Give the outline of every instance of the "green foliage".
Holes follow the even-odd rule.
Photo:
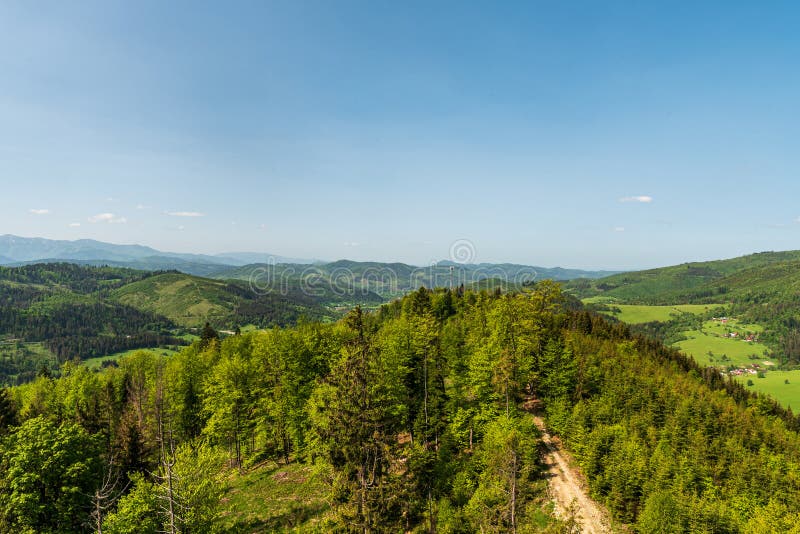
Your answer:
[[[90,497],[98,481],[99,462],[98,451],[98,441],[77,425],[68,424],[57,426],[43,418],[39,417],[26,421],[4,440],[0,460],[0,531],[69,532],[82,531],[90,509]]]
[[[539,456],[539,439],[529,411],[539,407],[582,467],[594,496],[607,506],[616,521],[640,532],[757,532],[766,525],[793,526],[800,503],[800,422],[791,413],[656,342],[631,334],[628,327],[572,307],[553,284],[541,283],[522,293],[419,290],[371,315],[357,309],[337,324],[304,323],[294,328],[247,332],[195,345],[168,357],[142,351],[119,358],[119,366],[94,374],[82,366],[64,365],[61,377],[43,377],[7,392],[7,404],[17,409],[19,428],[8,426],[2,454],[3,467],[35,457],[30,440],[46,451],[65,429],[90,443],[77,449],[97,463],[97,443],[103,443],[128,486],[105,519],[106,531],[123,533],[132,522],[145,531],[172,527],[183,532],[283,530],[333,532],[536,532],[575,531],[574,515],[561,523],[552,518]],[[29,526],[38,501],[10,496],[26,477],[19,469],[0,486],[6,525],[47,530],[48,526]],[[78,531],[88,518],[87,502],[76,497],[57,510],[70,509]],[[53,472],[60,487],[79,484],[69,477],[78,471]],[[99,483],[96,477],[76,494],[91,495]],[[168,501],[173,503],[174,522],[165,514]],[[228,479],[232,487],[221,500]]]
[[[161,510],[159,497],[156,485],[148,481],[140,474],[136,473],[131,476],[131,490],[119,500],[115,511],[107,515],[102,525],[103,531],[109,534],[155,534],[161,531],[162,525],[160,515]]]
[[[175,454],[171,484],[162,468],[157,482],[150,482],[140,474],[135,474],[131,477],[132,489],[118,501],[116,511],[107,515],[103,523],[103,530],[113,534],[151,534],[167,531],[173,523],[176,532],[195,533],[209,533],[218,531],[217,517],[221,498],[227,488],[220,470],[221,458],[217,451],[203,443],[186,443],[179,446]],[[172,524],[169,518],[169,495],[173,495],[173,512],[176,519]]]
[[[18,415],[18,410],[9,393],[5,388],[0,388],[0,436],[6,433],[10,427],[17,425]]]

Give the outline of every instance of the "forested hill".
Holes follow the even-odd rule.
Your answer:
[[[360,281],[366,271],[367,278],[383,282],[369,289],[378,289],[382,295],[390,294],[394,296],[405,290],[412,290],[424,285],[428,287],[447,286],[451,280],[451,267],[462,277],[454,285],[467,284],[487,278],[501,278],[506,286],[521,285],[523,281],[548,279],[565,280],[576,278],[596,278],[613,274],[611,271],[570,269],[558,267],[550,268],[503,263],[499,264],[443,261],[434,265],[414,266],[401,263],[361,262],[342,260],[332,262],[288,257],[267,253],[241,252],[214,254],[173,253],[139,245],[120,245],[85,239],[70,241],[28,238],[11,235],[0,235],[0,265],[18,266],[33,263],[52,263],[67,262],[91,266],[110,266],[152,271],[177,270],[186,274],[224,279],[250,280],[255,272],[259,277],[265,268],[275,268],[288,278],[297,279],[333,275],[341,286],[344,282],[343,274],[353,272],[352,280]],[[467,261],[475,254],[468,243],[464,250]],[[388,283],[389,276],[394,276],[397,283]]]
[[[124,305],[109,298],[111,291],[130,283],[134,283],[152,274],[117,268],[87,268],[65,263],[8,268],[0,267],[0,383],[29,381],[44,365],[53,371],[61,362],[74,357],[89,358],[141,347],[183,344],[172,335],[173,323],[163,316]]]
[[[572,281],[566,284],[567,289],[582,298],[601,295],[632,303],[651,304],[668,304],[697,302],[702,303],[724,302],[735,296],[742,297],[752,294],[774,295],[797,286],[800,279],[800,251],[764,252],[731,259],[689,263],[673,266],[618,274],[593,280],[584,279]]]
[[[0,267],[0,384],[22,382],[30,379],[45,366],[52,371],[71,358],[85,359],[108,356],[132,349],[147,347],[173,347],[185,344],[184,335],[194,333],[208,321],[216,328],[231,330],[244,326],[259,327],[292,325],[304,318],[308,320],[335,320],[343,313],[334,306],[361,303],[376,305],[384,300],[374,293],[360,292],[356,295],[310,294],[295,286],[262,291],[243,282],[211,280],[176,272],[145,272],[122,268],[81,266],[69,263],[27,265],[13,268]]]
[[[396,297],[423,286],[430,288],[439,287],[477,286],[491,281],[492,287],[521,288],[528,284],[546,279],[563,280],[582,278],[590,279],[605,276],[612,273],[605,271],[589,271],[559,268],[547,268],[506,263],[498,264],[483,263],[477,264],[446,261],[426,266],[414,266],[402,263],[359,262],[346,260],[310,265],[276,264],[255,264],[220,270],[212,274],[212,278],[253,281],[277,287],[282,284],[291,283],[332,287],[336,290],[344,292],[372,291],[385,297]]]
[[[357,308],[337,324],[305,323],[297,327],[250,332],[217,340],[212,330],[199,342],[168,358],[145,352],[121,358],[119,367],[95,374],[83,367],[69,367],[60,379],[44,377],[0,394],[0,507],[0,531],[89,531],[154,533],[173,525],[185,532],[301,531],[306,532],[576,532],[576,516],[553,517],[539,451],[540,441],[529,410],[538,410],[574,455],[587,478],[593,496],[608,508],[616,522],[637,532],[792,532],[800,519],[800,424],[793,414],[661,344],[631,334],[628,327],[566,304],[557,285],[544,282],[520,294],[421,289],[370,314]]]
[[[709,307],[703,318],[709,321],[715,314],[735,317],[742,324],[757,324],[763,331],[759,338],[771,349],[771,356],[787,369],[793,369],[800,364],[800,251],[767,252],[726,260],[686,264],[658,269],[621,274],[596,280],[575,280],[565,284],[566,290],[577,297],[591,300],[590,306],[596,309],[605,309],[616,304],[666,305],[689,304],[718,305]],[[666,324],[649,324],[642,327],[652,334],[667,339],[681,339],[681,331],[702,329],[700,318],[692,322],[685,316],[670,321]]]

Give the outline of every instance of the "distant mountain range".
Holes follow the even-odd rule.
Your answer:
[[[259,262],[310,264],[316,260],[284,257],[267,253],[242,252],[213,255],[164,252],[143,245],[119,245],[88,239],[71,241],[21,237],[9,234],[0,236],[0,264],[20,264],[47,261],[63,261],[93,264],[101,262],[105,264],[151,270],[168,269],[209,271],[208,266],[239,266]]]
[[[618,271],[589,271],[557,267],[549,268],[512,264],[465,264],[443,261],[432,266],[418,267],[401,263],[359,262],[344,260],[332,262],[288,257],[266,253],[236,252],[211,255],[164,252],[143,245],[121,245],[86,239],[72,241],[2,235],[0,239],[0,265],[19,265],[48,262],[66,262],[84,265],[105,265],[143,270],[175,270],[194,275],[223,279],[250,279],[254,273],[278,273],[296,278],[302,275],[337,276],[346,271],[352,272],[360,280],[384,279],[375,289],[388,289],[382,294],[391,293],[388,287],[401,291],[420,285],[448,285],[455,282],[473,282],[494,277],[510,284],[518,284],[538,279],[566,280],[584,278],[594,279],[616,274]],[[387,276],[396,277],[391,281],[386,281]]]

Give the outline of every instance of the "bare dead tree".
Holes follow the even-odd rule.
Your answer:
[[[92,501],[92,510],[90,516],[92,527],[97,534],[103,534],[102,525],[103,521],[109,509],[113,507],[115,503],[127,488],[128,484],[121,488],[119,488],[121,480],[121,474],[116,464],[116,455],[113,453],[109,453],[107,465],[104,474],[101,485],[97,488],[91,497]]]
[[[159,368],[156,386],[156,414],[158,429],[158,436],[161,473],[153,475],[156,479],[166,486],[166,493],[158,496],[163,502],[161,508],[167,519],[167,528],[161,532],[171,534],[178,534],[180,530],[180,519],[178,515],[178,508],[175,488],[176,478],[173,471],[176,462],[175,447],[172,424],[169,410],[165,409],[164,386],[163,369]]]

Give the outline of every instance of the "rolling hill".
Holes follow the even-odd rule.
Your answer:
[[[187,327],[196,327],[207,321],[218,323],[225,322],[236,308],[239,296],[231,291],[227,283],[179,273],[167,273],[149,277],[123,286],[113,291],[110,295],[111,299],[134,308],[165,316],[177,324]]]
[[[790,278],[800,278],[800,251],[764,252],[731,259],[692,263],[634,272],[623,273],[593,280],[574,280],[565,285],[567,289],[582,298],[601,296],[610,297],[629,303],[654,304],[672,304],[700,302],[727,302],[735,295],[742,295],[752,291],[756,287],[771,291],[777,289]]]
[[[633,318],[635,330],[685,350],[704,365],[712,365],[726,373],[755,372],[760,379],[778,369],[783,373],[779,388],[764,389],[768,381],[756,380],[748,385],[788,403],[796,398],[794,383],[800,375],[800,251],[764,252],[726,260],[692,263],[617,275],[597,280],[577,280],[566,283],[568,291],[584,300],[588,308],[614,316],[620,320]],[[658,318],[651,313],[671,307],[685,309],[687,305],[700,306],[702,311],[691,313],[668,313]],[[749,332],[754,336],[744,340],[729,339],[731,335],[745,337]],[[727,324],[717,332],[719,324]]]
[[[220,270],[210,275],[212,278],[241,280],[276,287],[287,284],[312,285],[319,288],[325,287],[337,294],[358,294],[365,291],[372,291],[386,298],[395,297],[420,287],[455,287],[461,285],[470,286],[488,280],[494,280],[504,287],[520,287],[531,282],[544,279],[566,280],[572,278],[594,278],[610,274],[604,271],[586,271],[558,268],[545,268],[513,264],[461,264],[447,261],[424,267],[418,267],[402,263],[359,262],[347,260],[339,260],[334,262],[311,265],[285,264],[254,264]]]
[[[342,297],[330,291],[317,292],[295,285],[272,291],[260,290],[240,281],[214,280],[177,272],[150,272],[114,267],[93,267],[61,262],[0,268],[0,384],[22,382],[33,378],[42,365],[54,369],[67,360],[97,358],[137,348],[175,346],[185,343],[182,337],[209,322],[217,329],[233,330],[238,326],[252,325],[259,328],[294,325],[303,319],[321,321],[334,320],[356,303],[374,306],[385,300],[371,291]]]
[[[296,280],[307,279],[308,274],[324,277],[333,274],[344,283],[343,275],[353,273],[352,280],[359,283],[363,279],[377,280],[375,285],[366,284],[372,289],[380,289],[381,294],[395,296],[424,284],[429,287],[449,285],[451,281],[464,284],[487,278],[500,278],[512,285],[535,279],[567,280],[577,278],[596,278],[611,275],[613,271],[588,271],[558,267],[552,268],[512,264],[465,264],[443,261],[431,266],[419,267],[400,263],[360,262],[341,260],[327,263],[319,260],[293,258],[268,253],[246,252],[234,252],[209,255],[166,252],[139,245],[119,245],[87,239],[71,241],[1,235],[0,240],[0,264],[16,266],[38,263],[67,262],[91,266],[107,266],[153,271],[176,270],[189,274],[209,277],[248,280],[254,270],[258,271],[264,268],[277,268],[280,273],[293,272],[287,277]],[[451,266],[456,276],[451,276]]]

